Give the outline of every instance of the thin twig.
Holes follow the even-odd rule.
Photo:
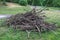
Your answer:
[[[30,37],[30,33],[31,31],[26,30],[27,34],[28,34],[27,36],[28,40]]]

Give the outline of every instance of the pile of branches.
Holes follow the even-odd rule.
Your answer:
[[[50,30],[55,30],[56,26],[54,23],[49,23],[44,21],[44,20],[46,17],[43,12],[43,10],[40,10],[36,11],[36,9],[34,9],[30,11],[23,14],[17,14],[12,16],[6,20],[6,24],[9,26],[13,26],[14,29],[27,30],[39,31],[40,32]]]

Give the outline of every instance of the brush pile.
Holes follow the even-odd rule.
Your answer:
[[[37,11],[34,9],[30,11],[23,14],[17,14],[12,16],[6,20],[6,24],[9,26],[13,26],[14,29],[27,30],[32,30],[42,32],[42,31],[53,30],[56,28],[56,25],[52,23],[45,22],[44,19],[46,17],[43,13],[42,14],[43,10]],[[39,14],[41,15],[38,15]]]

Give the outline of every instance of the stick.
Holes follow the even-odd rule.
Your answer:
[[[37,25],[35,25],[39,33],[39,34],[41,38],[41,28],[39,29]]]
[[[26,30],[26,31],[28,35],[27,37],[29,40],[30,36],[30,31]]]

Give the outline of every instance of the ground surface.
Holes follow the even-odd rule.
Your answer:
[[[11,28],[8,29],[6,26],[0,26],[0,40],[27,40],[27,33],[24,31],[15,31]],[[30,39],[29,40],[55,40],[60,40],[60,29],[56,29],[58,30],[48,32],[44,32],[40,35],[43,35],[40,37],[38,32],[31,32],[30,37]],[[46,15],[48,18],[49,19],[45,19],[50,22],[53,22],[58,23],[56,24],[60,26],[60,12],[59,8],[48,7],[46,7],[50,9],[45,11]],[[13,15],[20,12],[21,14],[21,12],[25,12],[31,9],[30,8],[30,7],[27,6],[17,7],[10,8],[5,6],[0,6],[0,10],[1,8],[0,13],[2,15],[6,14],[10,15],[8,14],[13,14]],[[4,19],[0,19],[0,25],[4,25],[6,23],[2,24],[1,23],[6,19],[2,20]]]
[[[20,4],[12,3],[8,3],[7,1],[6,5],[7,3],[7,7],[11,8],[18,7],[23,7],[19,5]]]

